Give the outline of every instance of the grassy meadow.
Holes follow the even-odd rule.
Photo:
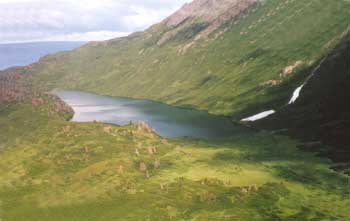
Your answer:
[[[53,106],[48,98],[43,104],[36,106],[26,103],[14,104],[0,109],[1,140],[0,183],[0,218],[5,221],[20,220],[31,221],[50,220],[146,220],[209,220],[246,220],[344,220],[350,216],[350,184],[347,176],[331,170],[329,161],[297,149],[298,142],[272,132],[254,131],[235,134],[232,138],[225,140],[208,141],[185,138],[165,139],[157,135],[145,125],[135,124],[120,126],[105,124],[97,122],[85,123],[75,123],[67,121],[69,114],[64,115],[50,111]]]

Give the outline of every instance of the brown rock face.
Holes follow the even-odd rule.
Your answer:
[[[262,0],[194,0],[192,3],[186,4],[179,10],[169,17],[161,23],[172,29],[164,34],[162,38],[158,43],[159,46],[164,43],[172,37],[176,35],[181,29],[181,27],[187,27],[195,23],[200,23],[207,24],[205,28],[198,33],[194,40],[207,37],[208,35],[220,27],[222,24],[239,15],[250,7],[259,3]]]
[[[295,64],[288,66],[284,69],[280,75],[280,77],[286,77],[291,74],[293,74],[296,69],[304,63],[301,61],[296,61]]]
[[[146,132],[147,133],[151,133],[155,131],[145,122],[138,122],[140,123],[136,124],[136,127],[138,131]]]
[[[194,0],[192,3],[186,4],[179,10],[172,15],[163,22],[170,27],[176,26],[178,25],[187,19],[192,18],[196,18],[201,20],[202,22],[211,23],[217,19],[221,16],[225,14],[230,14],[233,16],[237,15],[251,5],[256,3],[260,0]]]

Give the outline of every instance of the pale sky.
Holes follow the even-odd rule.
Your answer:
[[[46,41],[84,41],[103,40],[123,36],[135,31],[143,30],[153,24],[159,22],[179,8],[185,3],[192,0],[0,0],[0,43],[17,42]]]

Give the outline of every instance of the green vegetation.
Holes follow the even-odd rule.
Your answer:
[[[103,94],[152,99],[176,105],[199,108],[218,114],[230,115],[237,119],[270,108],[279,108],[287,103],[292,91],[303,82],[317,62],[344,37],[349,28],[350,2],[343,0],[270,0],[253,6],[224,24],[207,38],[194,39],[211,24],[197,20],[193,24],[181,23],[172,29],[180,30],[161,45],[156,43],[171,29],[162,23],[128,37],[99,43],[90,43],[73,51],[47,56],[34,65],[8,70],[3,76],[0,106],[0,220],[52,221],[65,220],[127,220],[144,221],[185,220],[191,221],[264,220],[298,221],[303,220],[347,220],[350,216],[350,180],[348,175],[332,170],[334,164],[312,152],[304,152],[297,147],[314,147],[314,143],[302,143],[281,135],[286,127],[281,120],[280,132],[244,130],[225,140],[208,141],[185,138],[165,139],[157,135],[145,124],[118,126],[96,122],[86,123],[75,123],[67,121],[72,114],[56,97],[39,92],[55,89],[76,89],[91,91]],[[342,138],[346,139],[348,109],[339,112],[339,107],[348,101],[343,83],[349,77],[342,72],[347,68],[349,50],[345,50],[345,56],[336,62],[342,67],[331,75],[333,69],[327,69],[318,79],[309,82],[316,88],[305,88],[307,95],[291,109],[282,109],[275,117],[292,116],[294,130],[304,127],[319,128],[319,118],[328,126],[338,126]],[[336,109],[321,108],[312,100],[322,94],[326,96],[335,92],[338,96],[328,99],[325,106],[336,104]],[[312,112],[325,110],[329,115],[319,112],[314,119]],[[333,122],[337,113],[343,113],[337,122]],[[329,90],[324,90],[323,82],[329,82]],[[343,94],[340,103],[334,101]],[[331,130],[327,129],[320,132],[327,133]]]
[[[153,133],[146,125],[113,126],[96,122],[88,123],[74,123],[66,121],[67,116],[50,111],[54,106],[48,98],[42,105],[34,106],[26,102],[1,108],[0,117],[1,132],[0,191],[1,209],[0,217],[5,221],[18,220],[136,220],[267,220],[327,220],[344,219],[349,217],[350,198],[348,177],[328,168],[332,165],[327,161],[316,157],[312,154],[299,151],[296,147],[299,144],[285,137],[275,135],[270,132],[246,132],[234,135],[231,139],[215,142],[186,139],[178,139],[166,140]]]
[[[197,20],[192,26],[185,24],[174,27],[174,29],[182,29],[174,37],[160,46],[156,44],[164,33],[170,29],[162,23],[154,26],[144,32],[134,34],[128,37],[104,42],[88,44],[72,52],[55,54],[42,59],[39,63],[25,69],[25,73],[32,73],[34,83],[49,89],[75,89],[95,92],[100,94],[124,96],[156,100],[176,105],[193,107],[206,110],[218,114],[233,115],[236,119],[268,109],[279,107],[286,104],[296,86],[306,78],[305,73],[294,72],[286,77],[280,77],[280,73],[288,66],[294,65],[298,60],[303,63],[302,67],[313,65],[336,44],[341,36],[349,28],[350,2],[343,0],[336,1],[330,0],[269,0],[262,4],[254,7],[225,23],[206,39],[195,40],[197,33],[208,25]],[[274,86],[263,84],[271,80],[282,81],[282,83]]]

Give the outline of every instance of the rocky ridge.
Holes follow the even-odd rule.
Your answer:
[[[187,4],[186,4],[179,10],[169,17],[162,22],[161,25],[165,25],[169,30],[165,32],[162,37],[157,44],[161,45],[169,40],[185,29],[191,28],[196,31],[194,38],[196,40],[209,37],[208,36],[222,26],[226,22],[240,15],[248,9],[258,5],[263,1],[259,0],[196,0],[192,2]]]

